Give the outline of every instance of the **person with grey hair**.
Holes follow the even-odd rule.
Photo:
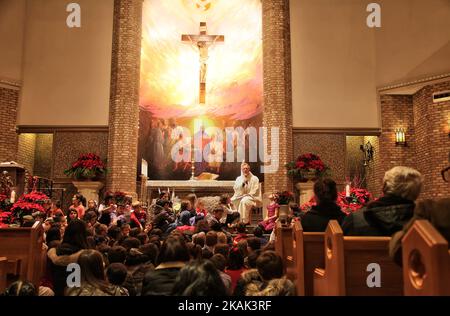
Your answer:
[[[347,216],[342,225],[342,228],[345,235],[363,236],[391,236],[402,229],[405,224],[411,219],[414,213],[415,201],[418,197],[421,191],[423,179],[421,174],[416,169],[400,166],[391,169],[386,172],[383,181],[383,196],[357,211]]]
[[[450,195],[444,198],[434,199],[425,199],[418,202],[414,210],[414,215],[410,221],[406,223],[402,230],[397,232],[392,236],[389,247],[390,255],[398,265],[402,266],[402,246],[401,242],[404,236],[409,230],[416,220],[428,220],[450,244]],[[448,183],[450,188],[449,176],[450,166],[440,172],[444,182]]]

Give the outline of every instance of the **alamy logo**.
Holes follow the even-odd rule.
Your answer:
[[[68,288],[79,287],[81,286],[81,270],[80,266],[76,263],[72,263],[67,266],[66,271],[71,273],[67,276],[66,281],[66,283]]]
[[[372,288],[380,288],[381,286],[381,268],[379,264],[375,263],[370,263],[367,267],[366,272],[371,272],[367,277],[366,281],[367,287]]]
[[[80,28],[81,26],[81,8],[79,4],[77,3],[69,3],[66,8],[66,12],[70,12],[66,20],[66,23],[69,28],[75,28],[73,27]]]
[[[380,28],[381,26],[381,6],[377,3],[369,3],[366,9],[367,12],[371,12],[368,16],[366,20],[367,25],[370,29],[375,27]]]

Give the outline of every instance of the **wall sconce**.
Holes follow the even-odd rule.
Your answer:
[[[407,145],[405,135],[405,130],[402,128],[400,128],[395,130],[395,134],[396,146],[405,146]]]

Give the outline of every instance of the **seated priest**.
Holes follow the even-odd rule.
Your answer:
[[[235,207],[237,209],[244,224],[251,224],[251,212],[252,208],[257,206],[257,204],[261,203],[259,195],[259,179],[251,173],[250,169],[250,165],[247,163],[243,163],[241,166],[241,175],[236,179],[234,187],[234,194],[231,200]]]

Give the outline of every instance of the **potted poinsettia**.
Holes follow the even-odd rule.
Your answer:
[[[338,193],[338,197],[336,203],[341,209],[344,213],[349,214],[354,212],[360,209],[366,205],[372,198],[372,194],[367,190],[363,188],[350,188],[350,196],[347,195],[345,190]],[[310,210],[312,206],[317,205],[317,202],[313,196],[309,202],[305,203],[300,206],[301,210],[305,212]]]
[[[320,177],[326,176],[329,172],[329,168],[326,166],[318,155],[311,153],[306,153],[298,156],[296,160],[288,163],[286,167],[288,171],[288,175],[292,176],[300,181],[311,180],[316,179]]]
[[[23,217],[27,215],[31,215],[36,212],[44,213],[45,211],[43,205],[48,199],[48,196],[43,193],[34,191],[32,193],[26,194],[19,198],[19,200],[12,205],[11,210],[11,221],[17,221],[22,224]]]
[[[86,153],[88,154],[83,154],[74,162],[72,164],[70,168],[64,171],[66,175],[75,179],[72,183],[77,188],[78,192],[86,198],[86,200],[91,200],[98,201],[99,199],[98,193],[104,185],[104,183],[100,181],[107,173],[107,169],[105,164],[102,160],[99,155],[92,153]]]
[[[92,153],[83,154],[74,162],[72,164],[70,168],[64,171],[66,175],[74,178],[77,180],[92,180],[101,178],[106,175],[107,171],[105,164],[100,157],[96,154]]]

